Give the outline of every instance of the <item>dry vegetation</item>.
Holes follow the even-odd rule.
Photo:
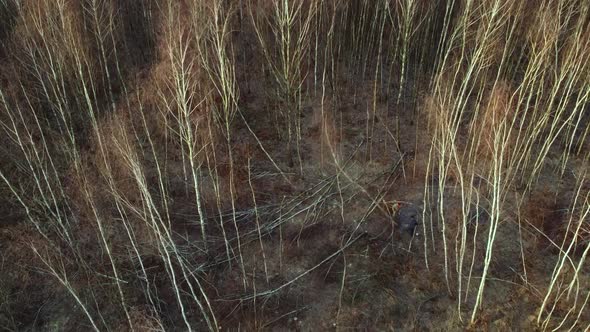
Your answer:
[[[590,173],[590,3],[585,0],[367,0],[351,1],[329,0],[0,0],[0,330],[67,330],[365,330],[586,330],[590,328]],[[420,220],[414,231],[404,219],[410,210]]]

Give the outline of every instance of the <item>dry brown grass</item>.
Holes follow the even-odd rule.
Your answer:
[[[514,91],[507,82],[499,82],[490,92],[486,100],[482,101],[483,105],[482,113],[475,116],[472,121],[474,141],[476,152],[476,157],[481,174],[487,174],[486,166],[492,161],[494,150],[498,148],[497,136],[504,140],[501,143],[506,145],[507,149],[504,153],[503,157],[505,161],[509,161],[514,151],[510,148],[515,145],[515,139],[514,135],[510,135],[509,128],[510,122],[517,116],[515,108],[512,104]]]

